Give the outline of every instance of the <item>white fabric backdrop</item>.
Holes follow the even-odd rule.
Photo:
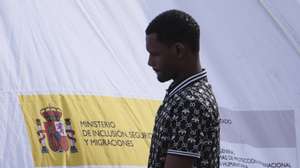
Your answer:
[[[277,114],[286,117],[292,116],[292,120],[277,120],[279,126],[290,125],[290,133],[283,137],[291,144],[272,152],[278,155],[266,158],[272,148],[257,147],[247,143],[239,145],[229,141],[223,141],[222,146],[233,150],[242,156],[247,157],[258,156],[257,160],[264,162],[271,162],[280,159],[287,161],[295,167],[300,167],[300,123],[300,80],[299,76],[300,68],[300,55],[299,51],[300,23],[298,22],[300,5],[296,0],[282,1],[278,0],[270,1],[259,0],[195,1],[185,2],[179,1],[147,1],[129,0],[125,1],[109,0],[97,1],[63,0],[46,0],[42,1],[34,0],[1,0],[0,5],[0,128],[1,133],[0,144],[0,167],[33,167],[30,144],[26,132],[24,121],[16,95],[35,93],[70,93],[104,95],[142,98],[161,99],[168,84],[159,84],[156,80],[155,74],[147,66],[147,53],[145,49],[144,30],[151,19],[159,13],[167,9],[175,8],[184,10],[192,14],[201,25],[201,63],[208,71],[209,80],[212,84],[220,106],[231,111],[250,113],[260,111],[281,111]],[[278,130],[278,135],[285,135],[283,130]],[[256,137],[261,140],[265,137]],[[262,124],[260,128],[266,127]]]

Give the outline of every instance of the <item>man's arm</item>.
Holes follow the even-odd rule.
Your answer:
[[[174,155],[168,154],[165,159],[165,163],[164,168],[192,168],[193,163],[194,159],[193,157],[182,156],[178,155]]]

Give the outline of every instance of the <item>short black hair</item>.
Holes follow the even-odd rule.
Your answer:
[[[169,10],[162,13],[157,16],[151,21],[146,29],[146,35],[148,35],[152,33],[156,33],[159,41],[168,45],[169,45],[173,44],[177,42],[181,42],[188,45],[194,52],[199,52],[199,44],[200,32],[198,23],[197,23],[193,17],[186,13],[182,11],[174,9],[170,10]]]

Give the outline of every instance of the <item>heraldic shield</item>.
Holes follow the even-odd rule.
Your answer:
[[[63,123],[59,121],[48,121],[43,123],[46,131],[47,136],[49,145],[52,150],[56,152],[58,152],[67,151],[69,147],[68,144],[67,137]]]
[[[48,142],[48,144],[51,150],[55,152],[64,152],[68,151],[69,147],[68,139],[70,139],[71,153],[73,153],[78,152],[78,151],[75,145],[76,141],[74,137],[75,133],[71,126],[71,120],[69,119],[65,119],[66,125],[66,129],[64,123],[60,121],[62,114],[61,109],[57,107],[48,106],[48,107],[43,108],[40,110],[40,114],[45,118],[46,122],[42,123],[44,124],[44,131],[42,127],[40,119],[37,119],[36,122],[38,129],[37,133],[38,133],[40,144],[41,142],[42,148],[42,153],[48,153],[48,149],[45,142],[45,137],[44,133],[46,133]]]

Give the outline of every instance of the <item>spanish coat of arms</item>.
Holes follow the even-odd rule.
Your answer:
[[[41,152],[44,153],[49,153],[48,147],[46,145],[45,139],[47,135],[48,144],[51,150],[55,152],[65,152],[69,150],[69,148],[71,153],[75,153],[78,152],[78,151],[75,145],[76,145],[75,133],[71,125],[71,121],[69,118],[65,119],[65,124],[60,120],[62,115],[62,110],[57,107],[50,106],[40,109],[40,113],[43,117],[47,121],[43,122],[44,130],[40,119],[36,119],[37,130],[38,129],[37,133],[39,137],[39,141],[42,146]],[[70,142],[70,144],[69,145],[68,138]]]

